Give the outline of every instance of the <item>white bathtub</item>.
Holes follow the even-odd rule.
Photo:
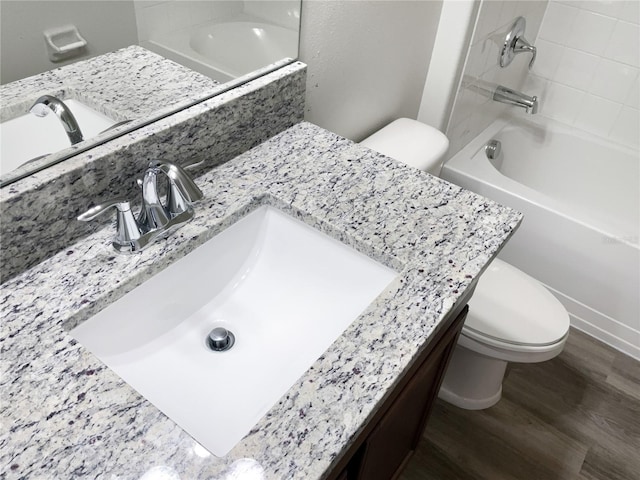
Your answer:
[[[268,65],[276,64],[283,59],[297,59],[298,45],[298,31],[258,21],[242,19],[238,21],[210,22],[194,27],[190,27],[169,33],[157,35],[153,38],[143,43],[144,47],[169,59],[177,62],[222,83],[226,82],[263,68]]]
[[[574,326],[636,358],[640,358],[640,159],[638,151],[615,145],[550,120],[538,118],[526,121],[498,120],[444,165],[441,177],[520,211],[525,215],[522,225],[499,256],[536,278],[552,290],[569,311]],[[486,157],[484,146],[492,138],[502,143],[502,153],[492,162]]]

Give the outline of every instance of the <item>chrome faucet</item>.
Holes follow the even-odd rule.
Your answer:
[[[39,117],[45,117],[51,110],[55,113],[61,122],[72,145],[76,144],[84,140],[79,126],[74,116],[71,111],[63,101],[53,96],[45,95],[37,99],[28,111]]]
[[[526,27],[526,19],[520,16],[521,17],[517,17],[511,28],[506,35],[504,42],[499,55],[499,63],[500,67],[507,67],[513,60],[516,55],[522,53],[529,53],[532,55],[528,67],[530,71],[532,69],[536,59],[537,51],[536,47],[532,45],[524,38],[524,34]]]
[[[178,165],[165,161],[151,161],[145,173],[142,182],[142,207],[136,220],[126,198],[117,198],[95,206],[76,218],[81,221],[90,221],[113,206],[118,210],[116,239],[111,244],[120,252],[130,252],[139,251],[143,249],[156,239],[168,234],[174,229],[190,220],[194,214],[192,204],[203,198],[202,192],[184,169]],[[158,183],[159,178],[167,178],[167,195],[163,204]]]
[[[527,114],[536,114],[538,110],[538,101],[537,96],[529,96],[522,93],[500,85],[498,85],[495,90],[492,97],[494,101],[524,108]]]
[[[143,207],[138,218],[138,222],[143,229],[147,231],[165,228],[171,220],[187,212],[192,212],[191,205],[202,198],[203,194],[188,174],[182,167],[167,161],[151,161],[142,181],[142,191]],[[168,190],[165,204],[162,203],[158,191],[158,177],[163,174],[168,180]]]

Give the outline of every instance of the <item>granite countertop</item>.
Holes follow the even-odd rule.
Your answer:
[[[244,469],[263,479],[321,479],[422,348],[449,311],[459,302],[520,222],[521,214],[470,192],[396,162],[304,121],[196,179],[206,198],[196,205],[196,218],[165,240],[136,255],[118,255],[111,249],[112,227],[105,228],[3,284],[0,299],[2,320],[1,399],[0,463],[6,478],[81,478],[136,479],[163,473],[167,479],[232,479]],[[213,457],[180,428],[132,389],[67,333],[72,328],[263,203],[275,206],[401,272],[399,277],[345,331],[226,457]]]
[[[0,123],[26,113],[35,100],[42,95],[52,95],[62,100],[75,99],[117,122],[128,120],[134,121],[125,127],[121,127],[118,131],[141,125],[152,117],[158,117],[210,96],[224,88],[221,83],[136,45],[67,65],[0,86]],[[97,136],[58,152],[53,152],[44,159],[33,162],[29,165],[28,171],[64,157],[90,144],[97,144],[113,136],[113,131]],[[1,181],[9,181],[23,173],[20,167],[17,171],[3,172]]]

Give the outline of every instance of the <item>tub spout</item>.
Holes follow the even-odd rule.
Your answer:
[[[537,96],[529,96],[522,93],[500,85],[499,84],[493,94],[493,100],[499,102],[520,107],[525,109],[526,113],[531,114],[536,114],[538,109],[538,101]]]
[[[83,136],[76,120],[70,109],[59,99],[53,96],[45,95],[37,99],[31,107],[29,111],[39,117],[47,115],[49,111],[53,111],[59,119],[62,124],[69,139],[72,145],[83,141]]]

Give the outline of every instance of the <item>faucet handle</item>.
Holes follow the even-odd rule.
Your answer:
[[[206,159],[202,156],[195,156],[185,161],[181,162],[181,167],[185,170],[189,171],[190,170],[194,170],[205,164]]]
[[[499,63],[500,67],[507,67],[512,61],[517,54],[525,52],[533,54],[528,67],[530,71],[533,66],[536,58],[537,51],[536,47],[532,45],[524,38],[524,34],[526,26],[526,22],[525,18],[520,16],[516,19],[511,28],[507,33],[505,37],[504,42],[500,50],[499,59]]]
[[[521,37],[517,38],[515,45],[513,49],[514,53],[528,52],[532,54],[528,67],[529,70],[531,70],[535,62],[537,53],[537,48],[529,43],[522,35]]]
[[[77,217],[78,221],[89,221],[94,219],[112,207],[115,207],[117,211],[117,231],[116,236],[113,242],[113,246],[119,251],[133,251],[133,242],[141,238],[141,234],[140,229],[131,210],[130,202],[125,197],[118,197],[96,205]]]

